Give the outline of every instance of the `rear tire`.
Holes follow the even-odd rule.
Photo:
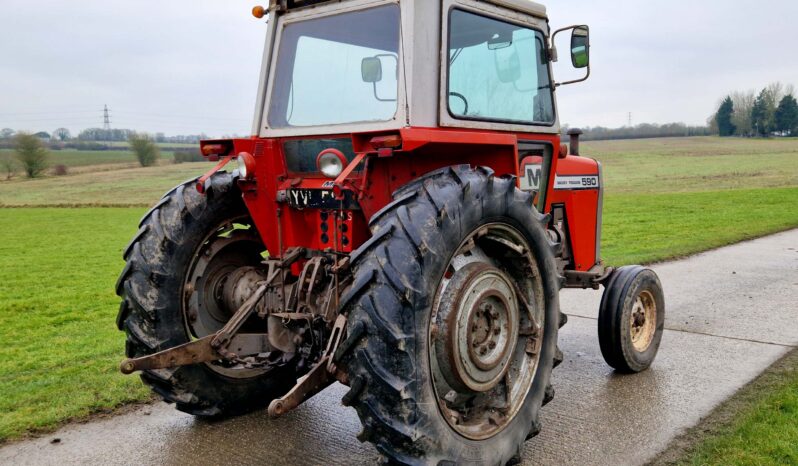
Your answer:
[[[660,344],[664,328],[665,308],[662,286],[655,272],[640,266],[626,266],[618,269],[611,278],[604,292],[600,307],[598,323],[599,341],[602,354],[608,365],[623,373],[636,373],[648,369],[656,357]]]
[[[434,172],[399,190],[394,196],[395,201],[371,219],[372,238],[352,255],[353,285],[342,298],[342,311],[348,314],[348,335],[339,348],[341,363],[349,376],[350,390],[343,399],[344,404],[355,408],[363,425],[359,440],[372,442],[390,462],[402,464],[481,464],[502,465],[517,460],[526,439],[539,432],[539,409],[554,396],[549,382],[551,370],[561,358],[557,345],[557,332],[561,321],[558,298],[560,285],[553,256],[553,246],[544,229],[546,218],[534,209],[531,196],[518,190],[513,177],[495,178],[490,170],[459,166]],[[518,410],[503,418],[494,418],[498,423],[487,438],[462,433],[444,415],[436,369],[435,348],[440,342],[436,329],[445,337],[452,327],[433,325],[436,298],[445,277],[454,288],[459,273],[474,264],[465,265],[449,276],[451,261],[465,240],[475,232],[492,225],[518,232],[528,246],[534,261],[529,276],[506,274],[519,282],[536,280],[540,293],[533,296],[542,320],[533,357],[537,358],[526,391],[520,390]],[[502,402],[495,397],[488,399],[495,403]]]
[[[249,217],[232,175],[220,171],[210,179],[211,187],[204,196],[196,192],[194,180],[182,184],[165,195],[158,204],[143,217],[139,230],[124,253],[126,265],[117,283],[116,292],[122,299],[116,325],[126,333],[126,354],[129,359],[151,354],[189,342],[193,338],[184,309],[184,297],[193,294],[185,288],[186,276],[195,256],[209,236],[232,219],[245,222]],[[167,402],[176,404],[177,409],[197,416],[221,416],[242,414],[265,407],[271,400],[286,393],[296,381],[292,369],[285,367],[245,377],[226,376],[222,367],[215,369],[209,364],[196,364],[171,369],[149,370],[141,373],[142,381]],[[246,240],[239,241],[234,252],[236,260],[257,264],[261,259],[259,253],[265,249],[256,232],[249,231]]]

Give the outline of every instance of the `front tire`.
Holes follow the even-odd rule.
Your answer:
[[[599,341],[602,354],[607,364],[622,373],[637,373],[648,369],[656,357],[664,331],[665,307],[662,286],[655,272],[641,266],[625,266],[615,271],[604,292],[600,306],[598,322]]]
[[[184,183],[166,194],[156,206],[145,215],[140,224],[140,229],[124,252],[125,267],[117,283],[116,292],[122,299],[116,325],[126,333],[126,354],[128,358],[136,358],[162,351],[208,335],[222,327],[231,314],[216,303],[208,300],[211,279],[235,267],[260,264],[260,254],[265,248],[251,221],[231,174],[220,172],[211,177],[211,187],[204,196],[196,192],[194,180]],[[295,382],[292,370],[284,367],[267,371],[247,371],[217,363],[209,363],[142,372],[141,379],[165,401],[176,404],[177,409],[197,416],[222,416],[242,414],[265,407],[271,400],[286,393]],[[202,267],[202,273],[195,273],[198,267]]]
[[[490,170],[459,166],[434,172],[396,192],[395,201],[371,219],[372,238],[352,255],[354,283],[342,300],[342,311],[348,315],[348,338],[341,344],[342,363],[348,374],[351,388],[342,402],[356,409],[363,425],[360,441],[370,440],[390,461],[403,464],[504,464],[517,459],[525,440],[539,431],[539,408],[554,396],[549,382],[551,370],[561,358],[556,342],[560,319],[558,296],[560,286],[550,241],[543,227],[547,219],[535,211],[531,196],[518,190],[513,177],[495,178]],[[488,309],[463,297],[464,307],[476,320],[458,319],[458,312],[446,309],[456,290],[474,290],[498,307]],[[439,356],[447,341],[457,342],[462,335],[477,352],[475,357],[467,347],[450,353],[470,360],[468,368],[441,367],[449,358]],[[525,298],[530,303],[528,315],[538,312],[539,326],[534,338],[522,328],[531,320],[509,321]],[[513,354],[503,372],[497,366],[505,350]],[[502,392],[509,407],[502,413]],[[526,254],[533,260],[528,265],[520,258]],[[508,263],[499,257],[519,256]],[[522,344],[506,344],[516,337]],[[528,378],[522,377],[526,366]],[[442,387],[451,389],[440,394]]]

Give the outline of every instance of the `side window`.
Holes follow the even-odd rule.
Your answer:
[[[554,114],[551,83],[549,77],[544,36],[541,32],[525,27],[460,10],[454,9],[450,14],[449,37],[448,107],[451,115],[456,118],[503,121],[527,124],[553,124]]]

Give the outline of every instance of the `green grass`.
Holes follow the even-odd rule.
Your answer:
[[[689,429],[674,440],[669,447],[651,462],[651,466],[668,465],[777,465],[798,464],[798,374],[798,349],[790,352],[756,379],[720,405],[697,425]]]
[[[0,440],[18,436],[26,431],[50,427],[66,419],[82,417],[90,413],[149,397],[137,377],[123,377],[116,368],[123,352],[124,340],[113,324],[118,302],[114,293],[114,282],[121,265],[121,252],[136,228],[137,221],[145,209],[4,209],[0,211],[0,348]]]
[[[653,194],[608,194],[605,203],[602,254],[608,263],[614,265],[655,262],[680,257],[785,230],[798,226],[798,187]]]
[[[123,265],[120,253],[135,232],[139,216],[169,188],[210,168],[206,162],[145,168],[126,168],[33,180],[0,181],[0,205],[21,207],[0,209],[0,334],[0,441],[17,438],[31,431],[51,429],[62,422],[148,398],[149,394],[137,377],[120,376],[117,365],[123,356],[124,336],[114,328],[119,299],[114,294],[114,283]],[[752,141],[695,138],[687,139],[585,143],[584,154],[597,156],[604,164],[608,185],[605,203],[603,254],[610,264],[651,262],[682,256],[798,226],[798,141]],[[41,208],[54,205],[80,205],[84,208]],[[93,208],[97,206],[135,205],[129,208]]]
[[[705,440],[694,454],[684,460],[684,464],[701,465],[779,465],[798,464],[798,374],[793,373],[791,377],[787,377],[777,386],[772,388],[755,404],[739,414],[737,418],[728,429]]]

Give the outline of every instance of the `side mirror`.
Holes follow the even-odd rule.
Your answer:
[[[361,60],[361,70],[362,82],[373,85],[374,98],[380,102],[397,102],[399,71],[399,61],[398,56],[391,54],[379,54],[372,57],[366,57]],[[383,72],[383,59],[392,61],[394,65],[387,63],[388,72],[385,76]]]
[[[577,25],[559,29],[553,33],[550,40],[551,45],[550,50],[551,62],[558,62],[557,48],[555,44],[557,35],[565,31],[572,31],[570,49],[571,47],[571,61],[574,68],[579,69],[586,69],[586,73],[584,77],[577,79],[556,83],[554,87],[582,82],[587,80],[590,76],[591,72],[590,61],[590,44],[589,27],[585,25]]]
[[[361,63],[361,73],[363,82],[376,84],[381,81],[383,76],[382,69],[382,60],[378,57],[365,57]]]
[[[575,68],[580,69],[588,67],[590,62],[589,57],[590,42],[589,39],[589,30],[588,26],[578,26],[573,29],[571,39],[571,55],[572,63]]]

